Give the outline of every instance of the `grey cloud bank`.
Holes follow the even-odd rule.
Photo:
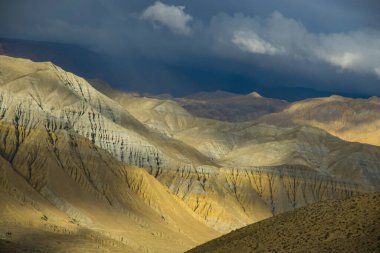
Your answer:
[[[256,54],[281,55],[292,57],[296,59],[304,59],[312,61],[323,61],[338,67],[342,70],[347,70],[365,73],[374,74],[380,77],[380,31],[366,29],[341,33],[312,33],[307,30],[302,23],[290,18],[284,17],[280,12],[274,12],[269,18],[249,17],[240,14],[233,16],[229,16],[223,15],[214,20],[215,23],[223,24],[220,30],[226,31],[230,30],[231,42],[244,51]]]
[[[119,78],[116,85],[127,87],[142,87],[153,92],[167,92],[171,90],[193,91],[215,89],[221,89],[245,92],[251,83],[252,90],[258,84],[271,86],[298,86],[336,91],[362,92],[369,95],[380,95],[380,19],[375,9],[380,6],[379,1],[363,0],[360,5],[354,0],[317,1],[308,0],[260,1],[256,0],[224,1],[160,1],[136,0],[124,1],[112,0],[52,1],[42,0],[30,1],[20,0],[10,1],[0,0],[0,37],[7,37],[77,44],[100,53],[111,61],[119,63],[114,72]]]

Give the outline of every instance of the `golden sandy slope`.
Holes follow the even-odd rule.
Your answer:
[[[0,94],[0,180],[1,184],[0,201],[2,207],[0,211],[0,236],[11,243],[3,242],[0,246],[5,250],[14,247],[19,250],[30,249],[46,249],[51,252],[94,252],[180,252],[220,234],[212,229],[177,197],[144,170],[135,167],[117,159],[123,152],[114,150],[120,135],[126,136],[122,144],[131,156],[130,163],[144,163],[143,158],[160,154],[145,138],[151,133],[130,115],[117,107],[117,103],[97,93],[81,79],[59,69],[50,63],[35,63],[25,60],[1,57],[0,62],[1,71]],[[167,159],[168,163],[181,151],[170,153]],[[192,159],[194,154],[189,151],[187,159]],[[160,136],[148,139],[159,141]]]
[[[178,252],[218,234],[207,226],[186,206],[144,170],[123,165],[108,154],[68,129],[51,131],[36,128],[23,141],[13,160],[1,159],[1,189],[0,234],[12,242],[49,249],[60,252],[65,250],[70,246],[78,252],[88,251],[99,244],[98,252],[103,252],[105,247],[111,252],[118,250],[125,252]],[[1,131],[11,133],[6,138],[7,143],[13,143],[12,127],[1,124]],[[16,150],[9,150],[9,154]],[[74,241],[69,238],[74,236]]]
[[[198,253],[205,252],[209,253],[236,252],[319,252],[366,252],[371,253],[380,252],[380,192],[351,198],[339,201],[326,201],[315,204],[290,212],[282,214],[277,216],[232,232],[189,251],[192,253]]]
[[[330,96],[332,97],[322,98],[310,99],[293,103],[283,111],[276,113],[263,116],[259,121],[280,126],[309,125],[320,128],[338,137],[348,141],[366,143],[380,146],[380,99],[376,97],[365,99],[354,99],[337,96]]]
[[[28,136],[18,152],[13,162],[1,160],[1,188],[0,235],[13,242],[60,251],[64,251],[70,245],[78,252],[91,249],[88,245],[100,245],[98,252],[103,252],[102,248],[108,248],[115,245],[115,249],[125,252],[178,252],[218,234],[210,229],[183,204],[144,170],[126,166],[118,162],[107,153],[97,148],[85,139],[65,131],[54,131],[55,143],[46,145],[50,140],[49,133],[36,130]],[[22,148],[31,148],[28,152]],[[174,236],[177,241],[170,241]],[[7,138],[8,143],[13,138]],[[74,241],[69,239],[73,235]]]

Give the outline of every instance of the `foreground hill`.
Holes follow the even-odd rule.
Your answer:
[[[315,204],[273,217],[255,224],[239,229],[189,251],[189,253],[200,253],[247,252],[364,252],[380,252],[380,192],[351,198],[339,201],[326,201]]]

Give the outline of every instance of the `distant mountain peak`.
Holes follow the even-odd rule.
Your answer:
[[[248,96],[256,98],[263,98],[263,96],[258,93],[259,92],[254,91],[250,93],[249,92]]]

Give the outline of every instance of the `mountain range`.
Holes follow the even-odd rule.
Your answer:
[[[266,98],[256,93],[240,95],[223,92],[197,94],[182,98],[173,98],[169,96],[147,96],[117,90],[99,80],[87,80],[65,70],[51,62],[34,62],[28,59],[0,56],[0,200],[3,207],[0,212],[0,247],[15,252],[28,250],[62,252],[82,252],[86,250],[94,252],[182,252],[238,228],[314,203],[331,199],[338,200],[380,190],[380,147],[377,146],[379,98],[355,99],[339,97],[317,98],[290,103],[282,100]]]
[[[96,78],[104,80],[121,89],[144,93],[175,93],[176,96],[187,96],[197,92],[211,91],[223,87],[241,87],[245,90],[254,89],[261,94],[267,97],[276,98],[289,101],[297,101],[303,99],[317,97],[326,97],[332,95],[338,95],[357,98],[368,98],[368,95],[338,91],[327,91],[304,87],[290,86],[284,86],[279,82],[276,87],[258,83],[254,80],[247,80],[247,78],[233,72],[229,73],[219,70],[211,71],[205,71],[203,67],[197,66],[193,62],[190,66],[186,66],[171,64],[160,64],[157,66],[154,60],[140,57],[127,60],[123,57],[116,54],[108,54],[83,46],[65,43],[61,43],[46,41],[40,41],[26,40],[11,38],[0,38],[0,54],[16,57],[27,58],[36,61],[50,61],[66,70],[83,77],[92,79]],[[150,74],[141,73],[140,69],[149,70]],[[264,70],[264,73],[257,73],[257,75],[269,75]],[[170,78],[165,77],[169,72]],[[178,79],[177,81],[173,82],[174,79]]]

